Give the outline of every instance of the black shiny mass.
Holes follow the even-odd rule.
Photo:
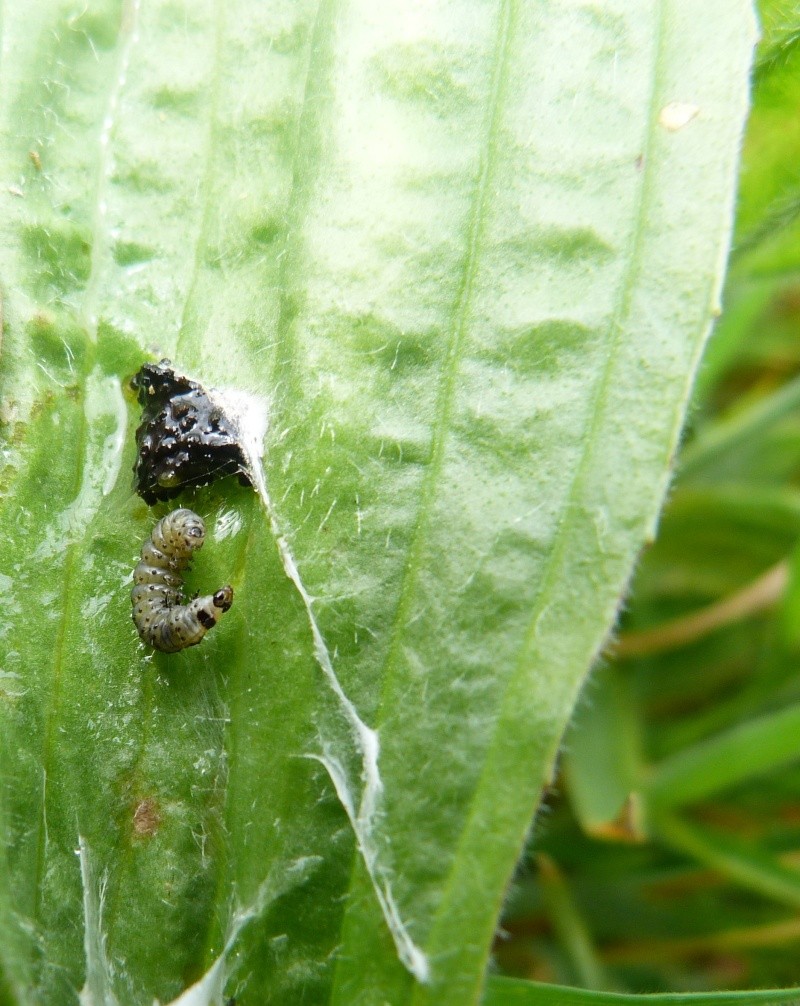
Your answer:
[[[227,475],[238,474],[243,484],[250,484],[246,459],[241,447],[236,427],[200,384],[174,371],[170,361],[165,359],[156,364],[145,363],[130,382],[142,407],[142,421],[135,434],[138,451],[134,471],[134,489],[148,505],[173,498],[187,488],[209,484]]]

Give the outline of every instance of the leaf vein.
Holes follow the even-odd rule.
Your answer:
[[[209,121],[207,141],[204,154],[205,166],[201,186],[202,214],[194,245],[194,255],[191,276],[181,318],[175,349],[175,354],[179,359],[190,328],[190,313],[199,290],[203,259],[207,249],[212,220],[212,208],[214,204],[212,197],[215,172],[214,159],[219,121],[219,97],[222,68],[222,56],[224,29],[224,0],[217,0],[216,6],[214,62],[210,93]]]
[[[501,0],[500,13],[492,65],[493,69],[483,128],[484,141],[468,227],[461,281],[453,312],[453,321],[448,337],[448,351],[439,389],[432,440],[431,457],[421,489],[417,524],[407,559],[401,590],[382,676],[384,698],[386,693],[386,680],[391,679],[400,651],[402,634],[409,620],[426,539],[430,526],[436,488],[442,471],[446,444],[449,434],[458,373],[471,306],[474,281],[477,273],[496,148],[496,140],[505,88],[509,46],[516,0]]]

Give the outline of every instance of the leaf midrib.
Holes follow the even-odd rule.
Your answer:
[[[47,691],[48,699],[41,761],[42,783],[40,812],[37,817],[37,852],[33,879],[32,922],[34,930],[38,932],[42,902],[42,881],[44,870],[47,840],[46,815],[47,800],[50,783],[50,767],[60,704],[62,679],[67,628],[71,621],[74,604],[74,574],[76,557],[80,542],[72,539],[66,547],[60,591],[59,621],[53,656],[50,687]],[[77,498],[82,482],[89,428],[89,424],[85,408],[81,402],[78,438],[76,477],[73,485],[72,498]],[[86,393],[85,385],[87,369],[83,375],[82,393],[84,398]]]
[[[191,279],[188,286],[175,345],[175,358],[181,360],[183,345],[189,331],[193,331],[190,321],[190,311],[198,291],[203,258],[208,246],[208,240],[213,214],[213,183],[215,175],[214,161],[219,124],[219,98],[222,68],[222,45],[225,27],[224,14],[224,0],[215,0],[214,37],[215,49],[210,91],[208,135],[204,155],[204,170],[201,186],[202,214],[195,240]]]
[[[409,619],[427,537],[430,528],[436,489],[441,475],[450,427],[457,380],[471,303],[474,282],[477,273],[494,162],[497,133],[506,81],[508,48],[517,0],[502,0],[493,52],[491,81],[484,119],[483,132],[485,139],[481,153],[468,225],[461,280],[453,307],[446,360],[437,397],[436,421],[431,442],[430,460],[420,492],[420,503],[414,535],[408,552],[400,594],[392,626],[389,645],[381,670],[381,692],[376,721],[376,729],[384,721],[391,683],[397,672],[403,632]],[[351,893],[356,875],[354,862],[350,888]]]
[[[453,312],[453,321],[449,335],[446,365],[442,376],[435,413],[438,417],[431,441],[430,461],[420,491],[420,503],[415,530],[407,557],[399,599],[392,625],[389,645],[381,670],[382,689],[377,718],[378,726],[383,721],[389,686],[397,671],[403,633],[408,622],[422,565],[423,553],[430,528],[435,495],[444,462],[445,446],[449,435],[456,384],[470,308],[473,285],[477,270],[493,162],[499,106],[503,95],[508,40],[517,0],[501,0],[501,11],[494,51],[493,70],[484,126],[486,141],[479,160],[480,165],[473,200],[473,207],[468,226],[462,278]]]

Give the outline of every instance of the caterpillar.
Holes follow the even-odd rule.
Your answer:
[[[216,623],[221,614],[229,610],[233,599],[232,586],[222,587],[212,595],[205,595],[184,603],[182,574],[188,567],[194,552],[201,548],[205,539],[205,525],[200,516],[188,509],[181,508],[173,511],[159,521],[141,550],[141,559],[134,569],[131,595],[134,623],[143,642],[163,652],[175,652],[200,643],[205,635]]]

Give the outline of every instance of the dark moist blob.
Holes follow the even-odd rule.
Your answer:
[[[247,465],[235,425],[211,399],[202,385],[176,372],[168,359],[157,364],[145,363],[130,382],[142,407],[142,421],[136,432],[137,458],[134,468],[134,489],[148,504],[171,499],[188,487],[209,484],[227,475],[238,474],[243,484],[251,484],[247,471]]]

